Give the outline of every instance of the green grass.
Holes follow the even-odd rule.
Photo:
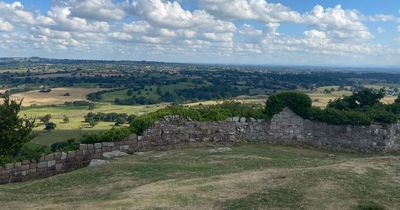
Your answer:
[[[111,112],[132,114],[139,115],[149,112],[152,112],[162,107],[157,105],[151,106],[121,106],[103,103],[104,104],[98,104],[94,110],[90,110],[86,107],[61,106],[51,107],[30,108],[24,109],[21,113],[21,115],[25,115],[29,117],[35,117],[37,118],[48,114],[52,115],[51,121],[57,124],[57,128],[53,131],[49,132],[44,131],[44,126],[38,126],[34,131],[39,135],[31,141],[33,143],[46,145],[50,145],[56,142],[65,141],[69,139],[79,139],[83,134],[104,131],[111,129],[114,123],[110,123],[102,122],[92,128],[88,124],[84,122],[84,116],[90,112],[96,112],[111,113]],[[63,116],[65,115],[69,118],[70,122],[66,123],[63,123]]]
[[[126,209],[130,208],[139,209],[396,209],[400,204],[400,176],[399,156],[377,156],[343,153],[334,153],[316,150],[296,147],[264,145],[246,145],[232,147],[232,152],[212,153],[209,148],[188,149],[159,152],[149,152],[112,161],[105,165],[93,168],[85,168],[69,173],[56,176],[46,179],[0,186],[0,206],[7,209],[24,209],[29,208],[52,209],[66,208],[83,209]]]

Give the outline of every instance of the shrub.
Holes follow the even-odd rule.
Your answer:
[[[238,102],[228,101],[221,104],[208,106],[202,106],[202,105],[194,107],[174,106],[170,106],[164,109],[159,110],[155,112],[136,117],[130,124],[131,131],[139,135],[143,134],[143,132],[149,128],[157,121],[161,119],[166,116],[175,115],[180,116],[184,118],[189,118],[193,120],[200,121],[220,121],[225,120],[230,117],[251,117],[257,119],[262,119],[266,117],[261,106],[246,104],[242,104]]]
[[[131,132],[129,128],[112,128],[112,129],[105,132],[103,132],[95,134],[90,134],[84,135],[81,141],[81,143],[85,144],[89,144],[105,142],[113,142],[122,140],[128,137],[130,137],[129,136]]]
[[[380,123],[387,124],[393,124],[398,122],[399,118],[399,116],[391,112],[384,110],[371,110],[369,113],[373,121]]]
[[[5,166],[6,164],[15,162],[15,161],[12,157],[6,156],[0,156],[0,166]]]
[[[56,124],[52,122],[49,122],[45,124],[45,128],[43,128],[47,131],[50,131],[56,129],[57,125]]]
[[[44,155],[48,154],[48,148],[45,146],[30,147],[26,145],[24,145],[16,156],[15,159],[16,161],[31,160],[38,160]]]
[[[366,114],[361,112],[350,111],[346,111],[329,108],[323,109],[321,109],[313,107],[309,111],[308,119],[326,122],[329,124],[342,125],[370,125],[372,122],[371,118]]]
[[[64,152],[78,150],[79,148],[79,142],[77,142],[73,139],[71,139],[64,142],[58,142],[51,145],[51,151],[54,152]]]
[[[277,114],[282,111],[285,107],[287,107],[300,116],[307,118],[308,116],[309,109],[311,108],[312,104],[310,97],[305,94],[296,92],[283,92],[281,93],[275,94],[269,97],[266,103],[265,111],[266,115],[270,118],[276,114]]]

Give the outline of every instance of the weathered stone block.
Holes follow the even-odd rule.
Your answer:
[[[56,170],[59,171],[63,169],[63,164],[59,163],[60,164],[56,164]]]
[[[52,161],[48,161],[48,168],[52,167],[56,165],[56,161],[54,160],[50,160]]]
[[[59,159],[64,160],[67,158],[67,154],[64,152],[61,153],[61,158]]]
[[[13,169],[14,168],[14,164],[12,163],[8,163],[10,164],[6,164],[5,167],[6,170]]]
[[[86,144],[80,144],[79,146],[79,150],[87,150],[88,149],[88,145]]]
[[[76,151],[68,151],[67,158],[72,158],[76,157]]]
[[[54,154],[48,154],[50,155],[46,155],[44,159],[45,160],[47,161],[54,160]]]
[[[38,168],[41,169],[49,167],[48,166],[48,162],[46,161],[41,161],[43,162],[39,162],[37,165]]]
[[[131,145],[123,145],[121,146],[120,147],[120,151],[125,151],[129,150],[130,146]]]
[[[94,149],[101,149],[102,147],[102,143],[95,143],[94,147],[96,148]]]

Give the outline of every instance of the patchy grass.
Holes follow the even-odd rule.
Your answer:
[[[161,152],[150,152],[114,160],[105,165],[94,168],[87,168],[41,180],[0,186],[0,206],[7,209],[58,209],[62,208],[85,209],[396,209],[400,204],[400,160],[398,156],[376,156],[342,153],[335,153],[334,157],[330,152],[294,147],[263,145],[232,146],[232,151],[216,153],[208,148],[189,149]]]

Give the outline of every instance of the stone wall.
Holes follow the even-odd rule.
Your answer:
[[[392,125],[386,127],[378,125],[368,126],[338,126],[320,122],[305,120],[298,116],[288,109],[284,109],[281,113],[275,115],[271,121],[258,120],[241,118],[233,118],[219,122],[198,122],[182,119],[178,117],[170,116],[159,122],[141,136],[132,135],[124,141],[92,144],[81,144],[79,150],[66,153],[54,153],[43,157],[38,161],[25,161],[0,167],[0,184],[30,180],[52,176],[56,174],[63,173],[87,166],[94,159],[103,159],[104,153],[115,151],[131,153],[141,151],[173,149],[185,145],[191,145],[196,142],[208,142],[220,144],[229,144],[237,142],[262,142],[286,144],[304,144],[319,147],[335,149],[346,149],[364,152],[387,152],[400,150],[400,124]]]
[[[187,120],[183,120],[178,117],[169,117],[163,121],[156,123],[153,129],[149,130],[145,133],[143,138],[154,145],[169,145],[194,142],[209,142],[229,144],[240,141],[253,142],[262,142],[288,144],[304,144],[319,147],[341,150],[345,149],[363,152],[383,152],[398,151],[400,148],[400,125],[398,124],[387,126],[376,125],[368,126],[356,126],[330,125],[326,123],[307,120],[301,118],[288,109],[284,109],[281,113],[275,115],[271,121],[258,120],[241,118],[233,118],[220,122],[198,122]]]

